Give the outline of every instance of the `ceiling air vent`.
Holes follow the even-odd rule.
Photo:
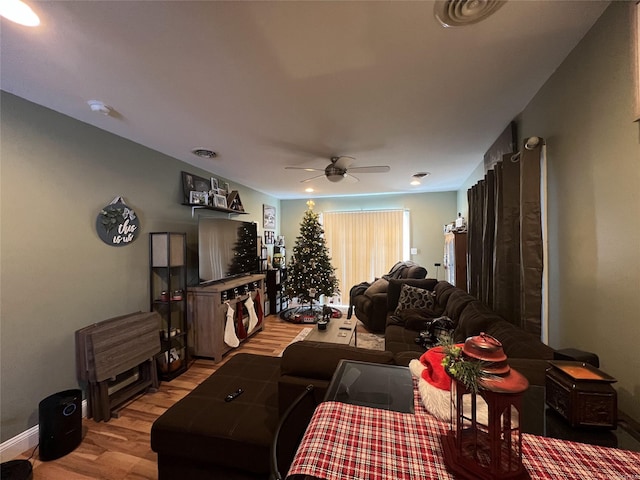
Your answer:
[[[434,14],[437,20],[445,27],[452,27],[470,25],[481,21],[493,14],[506,3],[506,0],[437,0],[434,7]]]

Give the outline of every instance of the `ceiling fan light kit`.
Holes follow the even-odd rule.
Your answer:
[[[354,157],[344,156],[334,156],[330,158],[331,163],[323,169],[303,167],[285,167],[285,169],[302,170],[310,172],[315,171],[323,172],[323,175],[319,175],[300,181],[304,183],[324,175],[328,181],[335,183],[339,182],[346,178],[355,182],[360,180],[348,172],[369,173],[385,173],[391,170],[389,166],[374,166],[350,167],[350,162],[356,159]]]
[[[506,3],[506,0],[437,0],[434,6],[434,16],[443,27],[454,27],[470,25],[477,23],[487,18],[493,14]]]

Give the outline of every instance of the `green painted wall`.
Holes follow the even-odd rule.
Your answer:
[[[549,261],[549,344],[555,348],[572,347],[598,353],[602,370],[618,379],[616,385],[619,407],[640,422],[640,357],[636,354],[640,331],[640,161],[640,124],[633,122],[633,81],[631,65],[631,2],[613,2],[602,16],[528,105],[517,120],[521,138],[540,136],[546,138],[548,167]],[[459,200],[466,202],[466,187]],[[476,169],[475,180],[483,175]]]
[[[197,282],[197,218],[192,218],[190,209],[181,205],[181,171],[185,170],[206,177],[215,176],[215,172],[206,172],[111,134],[3,92],[1,99],[1,235],[0,240],[1,308],[0,312],[1,370],[1,442],[38,424],[38,402],[50,394],[76,386],[74,332],[91,323],[138,310],[148,310],[148,233],[152,231],[187,231],[190,264],[189,281]],[[118,248],[105,245],[95,233],[96,215],[116,196],[122,196],[140,217],[142,232],[133,244]],[[231,187],[239,190],[245,209],[252,213],[238,218],[261,223],[263,202],[279,206],[279,200],[230,182]]]
[[[453,221],[457,216],[457,208],[456,192],[448,192],[399,195],[384,195],[349,197],[317,198],[313,199],[315,203],[314,210],[319,213],[324,212],[390,209],[405,209],[410,211],[411,247],[417,248],[418,254],[410,256],[411,260],[427,268],[429,277],[436,277],[436,268],[433,263],[442,263],[444,246],[443,225]],[[289,261],[291,250],[300,231],[300,225],[307,207],[306,203],[308,199],[302,200],[281,200],[281,230],[285,238],[288,249],[287,255]],[[348,296],[348,286],[346,291],[342,291],[343,302],[348,303]],[[444,280],[444,270],[439,267],[439,278]],[[379,276],[384,275],[386,272],[379,272]],[[362,279],[362,281],[370,281],[374,279]],[[368,248],[365,244],[361,248]]]

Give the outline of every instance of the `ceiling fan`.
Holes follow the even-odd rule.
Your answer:
[[[301,181],[303,183],[311,181],[324,175],[330,182],[339,182],[346,178],[353,181],[358,181],[359,179],[347,172],[366,173],[384,173],[390,171],[390,166],[374,166],[350,167],[351,162],[356,159],[348,156],[335,156],[330,159],[332,162],[323,169],[303,167],[284,167],[287,169],[304,170],[309,172],[318,171],[324,173]]]

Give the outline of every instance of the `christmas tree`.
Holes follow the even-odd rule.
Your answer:
[[[306,203],[310,207],[305,213],[300,229],[300,234],[296,239],[291,260],[288,265],[287,274],[284,284],[284,293],[289,298],[297,297],[300,303],[310,303],[310,308],[313,309],[313,301],[318,299],[320,295],[332,296],[339,293],[338,281],[335,275],[335,269],[331,264],[331,259],[328,254],[324,238],[324,231],[318,220],[319,215],[313,212],[313,200]]]
[[[258,259],[257,250],[255,242],[255,233],[250,230],[246,225],[240,224],[237,231],[237,241],[233,248],[234,254],[230,264],[228,274],[237,274],[256,271],[258,267]]]

